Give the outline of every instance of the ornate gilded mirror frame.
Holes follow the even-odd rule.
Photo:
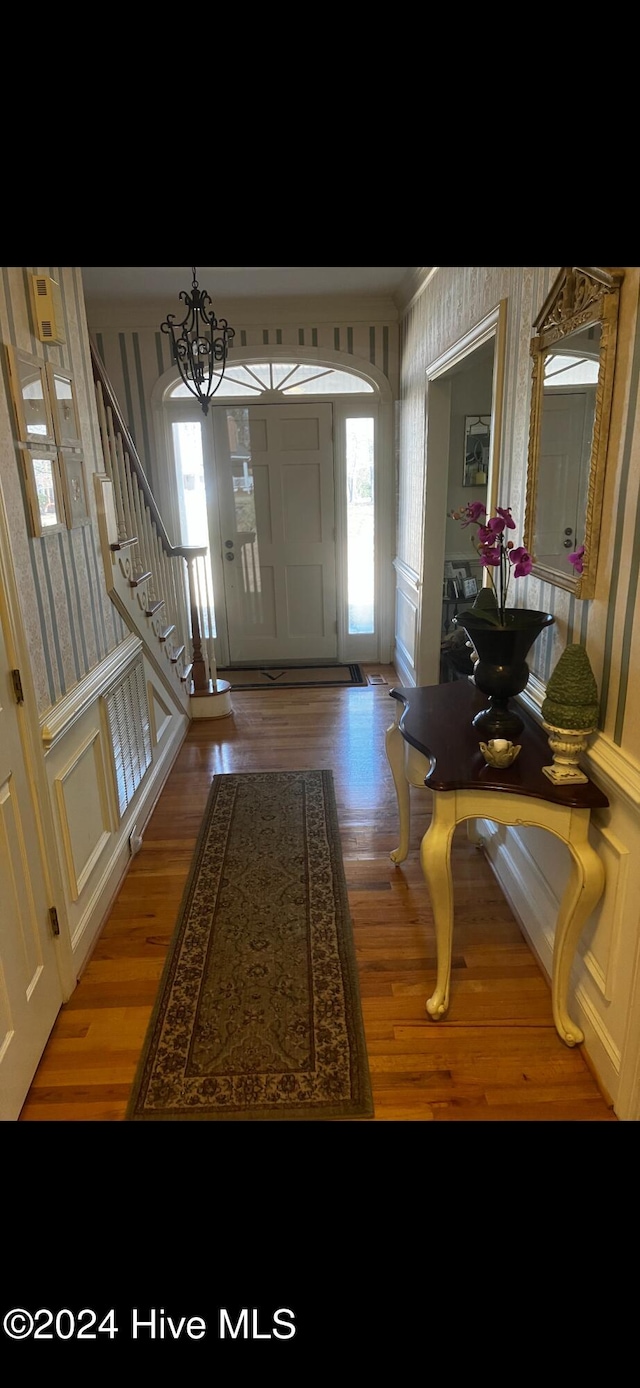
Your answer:
[[[620,285],[624,276],[621,271],[586,267],[563,267],[535,321],[530,351],[533,359],[532,391],[525,516],[523,542],[533,559],[533,574],[584,599],[593,597],[595,591],[599,537],[613,385]],[[583,545],[582,573],[575,571],[568,562],[561,570],[536,559],[536,514],[540,476],[540,456],[546,356],[549,350],[571,334],[595,325],[600,327],[599,364],[588,476],[583,534],[574,536],[575,546]]]

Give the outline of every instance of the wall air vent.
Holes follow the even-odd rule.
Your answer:
[[[142,658],[126,672],[126,674],[105,694],[104,699],[111,739],[116,787],[120,820],[152,762],[150,722]]]
[[[64,344],[66,340],[60,285],[50,277],[42,275],[32,275],[31,279],[35,332],[39,341],[54,344]]]

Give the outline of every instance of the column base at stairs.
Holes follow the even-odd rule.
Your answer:
[[[192,719],[208,719],[228,716],[232,713],[231,698],[231,685],[226,681],[218,679],[214,682],[209,680],[208,689],[197,694],[191,692],[190,701],[190,711]]]

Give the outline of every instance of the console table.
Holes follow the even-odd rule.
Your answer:
[[[523,708],[519,709],[526,724],[519,739],[522,750],[510,768],[496,769],[485,763],[471,718],[486,705],[486,698],[469,679],[435,686],[391,689],[390,696],[397,701],[396,719],[386,733],[386,749],[397,795],[400,826],[399,846],[390,856],[397,865],[406,859],[410,846],[410,785],[434,791],[432,819],[419,847],[421,866],[429,892],[435,924],[437,973],[435,989],[425,1007],[436,1022],[446,1013],[449,1003],[453,926],[453,887],[450,857],[453,832],[460,822],[482,818],[511,826],[536,826],[549,830],[567,845],[571,854],[571,870],[558,915],[555,934],[552,975],[552,1006],[555,1025],[562,1040],[570,1047],[584,1040],[583,1033],[567,1014],[568,982],[575,950],[583,926],[599,900],[604,886],[604,866],[587,838],[592,809],[608,807],[607,797],[591,782],[557,786],[544,775],[541,767],[551,764],[551,752],[545,731]]]

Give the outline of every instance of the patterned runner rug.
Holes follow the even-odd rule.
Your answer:
[[[215,775],[126,1116],[127,1121],[170,1120],[315,1120],[374,1116],[353,941],[331,771],[308,770]]]
[[[248,689],[281,688],[354,685],[359,686],[367,686],[368,682],[359,664],[338,664],[329,666],[298,666],[276,667],[266,666],[260,669],[236,668],[218,669],[218,676],[229,683],[233,689],[241,690]]]

